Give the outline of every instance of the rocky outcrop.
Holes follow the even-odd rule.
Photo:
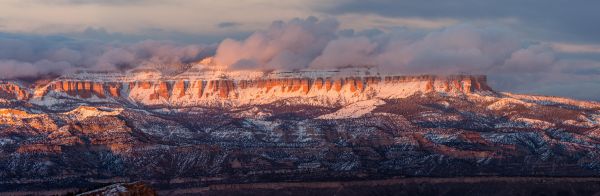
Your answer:
[[[147,89],[147,86],[152,86],[154,87],[154,91],[151,95],[150,93],[150,99],[152,100],[156,100],[161,98],[164,99],[169,99],[170,97],[170,89],[171,91],[170,84],[166,81],[159,81],[155,84],[154,84],[150,82],[143,82],[143,84],[142,88]]]
[[[103,98],[107,97],[105,95],[104,85],[100,83],[93,83],[92,86],[92,93],[97,95],[99,98]]]
[[[15,109],[8,109],[0,108],[0,125],[3,131],[7,131],[11,130],[10,126],[19,127],[30,127],[40,132],[51,132],[57,129],[58,126],[56,124],[48,115],[44,114],[33,114],[26,111]],[[20,131],[26,131],[21,129]]]
[[[186,84],[189,82],[182,80],[178,80],[180,81],[176,81],[173,87],[173,93],[172,91],[173,96],[177,96],[177,98],[180,98],[184,96],[186,91]]]
[[[113,97],[120,97],[121,95],[120,91],[121,93],[122,84],[118,83],[109,83],[108,85],[107,83],[109,95]]]
[[[194,84],[191,89],[193,91],[192,93],[197,95],[198,98],[201,98],[204,92],[205,82],[201,80],[198,80],[194,82]]]
[[[100,98],[106,98],[105,86],[106,84],[102,82],[80,81],[56,81],[50,85],[50,89],[57,92],[63,92],[70,96],[84,98],[90,98],[93,96]]]
[[[32,96],[31,95],[26,89],[21,87],[20,85],[10,82],[0,82],[0,98],[5,99],[10,99],[23,100],[27,99]]]
[[[19,146],[16,152],[21,153],[55,153],[53,154],[61,153],[62,151],[61,147],[57,145],[34,144],[33,144],[28,144],[30,145],[23,145]]]

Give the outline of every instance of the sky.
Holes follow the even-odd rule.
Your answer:
[[[448,74],[467,73],[488,75],[490,86],[500,91],[572,97],[579,99],[600,101],[600,25],[596,25],[600,18],[600,1],[584,0],[506,0],[502,1],[480,0],[422,0],[416,1],[396,0],[140,0],[0,0],[0,79],[36,77],[49,74],[64,74],[80,69],[125,70],[141,66],[154,66],[168,73],[175,73],[190,63],[212,55],[219,64],[229,69],[276,70],[317,69],[332,69],[351,66],[364,66],[375,67],[384,73],[411,74]]]

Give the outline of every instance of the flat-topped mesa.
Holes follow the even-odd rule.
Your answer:
[[[202,105],[211,105],[225,102],[235,105],[270,103],[284,98],[301,97],[309,97],[330,102],[350,102],[363,100],[371,98],[403,98],[419,92],[424,93],[430,93],[434,92],[458,95],[493,90],[487,85],[486,76],[464,75],[444,76],[424,75],[416,76],[354,76],[338,77],[334,76],[314,77],[283,77],[279,78],[269,77],[262,77],[250,79],[216,78],[212,79],[168,78],[150,80],[128,81],[98,80],[80,81],[69,79],[60,79],[53,82],[49,85],[48,92],[55,92],[63,95],[85,99],[92,98],[104,99],[109,98],[122,98],[146,105],[169,104],[185,106]]]

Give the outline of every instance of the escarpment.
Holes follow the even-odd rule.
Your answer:
[[[339,77],[335,76],[325,77],[269,77],[245,79],[227,78],[163,78],[122,81],[116,80],[78,80],[66,78],[59,79],[49,84],[45,96],[66,96],[83,99],[96,99],[105,100],[119,98],[145,105],[168,104],[183,106],[192,106],[211,105],[227,103],[237,105],[266,103],[293,97],[308,97],[329,102],[344,101],[349,102],[358,101],[375,97],[382,98],[399,98],[409,96],[418,92],[425,93],[468,94],[484,91],[493,91],[488,85],[485,76],[463,75],[447,76],[420,75],[416,76],[355,76]],[[14,87],[11,91],[17,91]]]

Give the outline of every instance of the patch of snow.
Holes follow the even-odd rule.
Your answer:
[[[236,112],[231,115],[234,115],[235,117],[242,118],[248,118],[263,119],[272,115],[271,113],[262,111],[260,108],[256,107],[252,107],[252,108]]]
[[[536,119],[524,118],[517,118],[513,120],[517,122],[521,122],[533,127],[538,128],[545,129],[550,128],[555,126],[555,124],[545,121]]]
[[[539,103],[537,104],[545,105],[562,104],[574,106],[582,108],[592,109],[596,109],[600,108],[600,104],[599,102],[589,101],[583,101],[566,98],[558,97],[544,96],[530,95],[526,95],[507,93],[506,92],[501,94],[513,98],[528,102]]]
[[[87,106],[79,106],[79,107],[71,111],[64,113],[64,114],[75,118],[79,120],[83,120],[89,117],[113,116],[119,115],[124,110],[121,108],[99,108]]]
[[[447,101],[441,101],[437,103],[439,104],[445,107],[445,108],[449,108],[450,107],[450,103]]]
[[[317,117],[317,119],[339,119],[358,118],[373,111],[377,106],[385,104],[385,101],[378,99],[372,99],[370,100],[360,101],[346,106],[333,113],[327,114]]]
[[[304,122],[300,122],[298,125],[297,132],[297,137],[296,141],[299,142],[309,142],[313,140],[312,137],[315,134],[311,134],[307,131],[306,126]]]
[[[317,162],[310,162],[308,163],[300,163],[297,167],[297,168],[302,169],[315,169],[321,167],[321,163]]]
[[[502,110],[511,109],[517,106],[521,106],[530,107],[534,106],[534,104],[525,102],[517,99],[511,98],[503,98],[487,106],[487,109],[490,110],[496,110],[494,111]]]
[[[3,146],[9,144],[14,144],[15,142],[15,141],[9,138],[0,138],[0,146]]]

